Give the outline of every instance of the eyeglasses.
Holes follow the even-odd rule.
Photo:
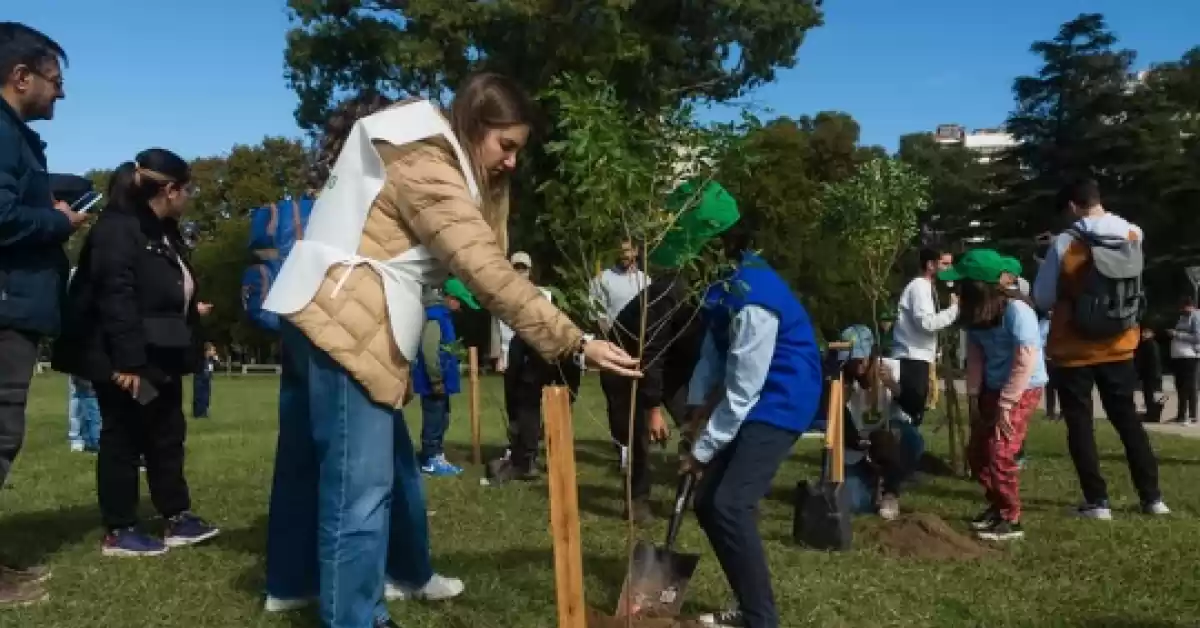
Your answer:
[[[529,270],[531,268],[530,267],[524,264],[519,264],[519,263],[513,265],[514,269],[521,271]]]
[[[64,87],[64,78],[62,74],[58,74],[57,76],[51,76],[41,71],[30,68],[30,72],[35,75],[40,77],[55,86],[57,90],[62,91]]]

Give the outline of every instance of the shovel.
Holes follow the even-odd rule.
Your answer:
[[[679,614],[686,589],[697,567],[699,555],[678,553],[673,551],[679,529],[685,514],[696,480],[694,474],[685,474],[680,477],[673,514],[670,519],[665,546],[660,549],[645,541],[639,541],[634,550],[634,559],[630,575],[624,585],[618,603],[616,617],[637,616],[670,618]]]
[[[826,367],[828,392],[826,412],[826,429],[821,477],[816,483],[801,482],[797,488],[793,534],[796,542],[818,550],[848,551],[852,545],[852,531],[849,498],[844,482],[844,414],[843,383],[840,360],[835,352],[840,346],[831,345]]]

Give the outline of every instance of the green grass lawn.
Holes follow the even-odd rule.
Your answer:
[[[1200,488],[1200,442],[1157,436],[1165,494],[1176,515],[1153,521],[1133,513],[1136,504],[1117,440],[1109,427],[1100,429],[1102,455],[1118,518],[1110,523],[1075,521],[1066,512],[1079,499],[1061,424],[1038,422],[1028,439],[1032,465],[1024,474],[1027,539],[980,563],[939,563],[887,558],[869,545],[841,555],[800,550],[789,542],[792,519],[791,495],[796,482],[815,473],[819,441],[803,440],[777,479],[774,494],[764,502],[761,528],[768,545],[784,626],[1194,626],[1200,609]],[[53,565],[50,603],[24,610],[0,612],[0,627],[315,626],[310,613],[267,617],[261,613],[267,504],[275,441],[277,380],[270,376],[216,379],[212,420],[190,423],[188,470],[196,511],[222,525],[224,534],[209,545],[176,551],[160,559],[105,559],[100,554],[92,456],[69,453],[65,437],[66,382],[47,374],[35,380],[27,445],[10,478],[12,487],[0,493],[0,548]],[[545,483],[487,489],[479,485],[480,470],[472,468],[462,478],[430,480],[427,484],[435,563],[442,572],[463,578],[468,592],[458,600],[438,605],[394,604],[393,615],[403,627],[547,627],[555,625],[552,560]],[[575,418],[588,602],[612,610],[623,576],[625,524],[618,520],[623,493],[602,419],[603,402],[595,378],[588,378]],[[905,498],[904,509],[938,514],[958,526],[981,508],[980,490],[971,482],[931,478]],[[686,608],[691,613],[723,607],[729,599],[726,584],[694,521],[686,523],[680,547],[704,553]],[[499,380],[489,379],[485,382],[483,432],[493,453],[504,437]],[[450,458],[466,463],[469,455],[466,396],[458,397],[449,446]],[[663,452],[659,466],[665,476],[656,493],[660,511],[666,513],[674,462]],[[936,448],[945,449],[945,434],[927,435]],[[410,426],[419,431],[418,407],[409,408]],[[665,526],[656,524],[648,532],[657,539]]]

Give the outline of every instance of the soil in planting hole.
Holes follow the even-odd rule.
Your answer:
[[[634,618],[632,624],[633,628],[703,628],[700,623],[694,621],[671,618]],[[586,621],[588,628],[627,628],[627,618],[610,616],[590,607],[587,612]]]
[[[881,552],[887,556],[938,561],[977,560],[996,555],[997,551],[954,529],[938,516],[924,513],[905,514],[892,522],[881,522],[863,531],[865,539],[879,547]]]

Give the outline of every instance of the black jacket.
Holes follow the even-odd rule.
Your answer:
[[[647,300],[647,326],[641,364],[643,375],[638,387],[640,401],[648,407],[657,407],[682,387],[686,387],[699,360],[705,328],[700,315],[698,301],[689,295],[686,283],[675,272],[654,277],[650,285],[619,313],[614,329],[615,341],[631,355],[637,356],[643,299]]]
[[[1141,379],[1162,379],[1162,363],[1160,346],[1157,339],[1148,339],[1142,338],[1135,354],[1135,365]]]
[[[4,100],[0,98],[0,328],[15,329],[36,334],[53,335],[60,327],[60,307],[68,273],[68,262],[63,247],[73,231],[68,217],[55,209],[42,141]]]
[[[89,233],[70,287],[64,312],[64,328],[54,347],[53,368],[96,381],[108,381],[115,372],[137,373],[153,381],[196,371],[201,359],[194,329],[198,319],[195,290],[190,301],[185,304],[183,267],[196,278],[187,262],[177,223],[158,219],[148,207],[130,208],[111,204],[101,215]]]

